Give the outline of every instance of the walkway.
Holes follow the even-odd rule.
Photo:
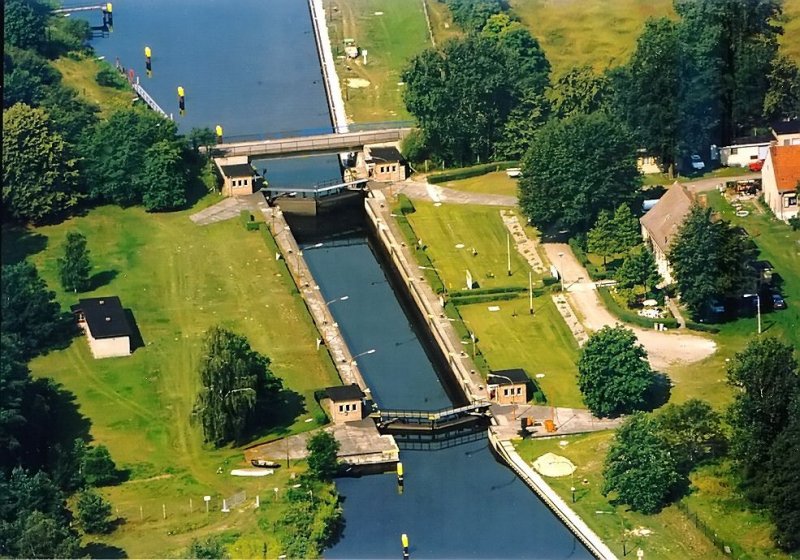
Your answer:
[[[189,219],[197,225],[203,226],[231,219],[239,216],[242,210],[258,211],[260,203],[267,207],[264,197],[259,191],[249,196],[235,197],[224,198],[219,202],[209,207],[190,215]]]
[[[544,247],[549,260],[559,268],[563,276],[567,292],[566,297],[577,313],[584,327],[590,331],[596,331],[607,325],[612,326],[622,322],[609,312],[600,300],[597,294],[595,283],[590,280],[587,271],[577,260],[567,244],[553,243],[545,243]],[[704,336],[672,332],[662,332],[626,325],[633,330],[639,341],[647,350],[650,363],[655,370],[663,371],[675,365],[699,362],[716,352],[716,343]]]
[[[393,184],[394,193],[402,193],[412,199],[421,200],[428,200],[434,202],[444,202],[458,204],[471,204],[493,206],[517,206],[517,198],[514,196],[483,193],[467,192],[409,179],[403,182]]]

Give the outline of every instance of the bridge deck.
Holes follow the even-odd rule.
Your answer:
[[[492,404],[488,401],[477,401],[461,407],[443,409],[436,411],[396,410],[379,410],[374,415],[383,421],[396,420],[413,420],[429,422],[437,422],[443,419],[448,419],[454,417],[470,415],[483,409],[488,409]]]
[[[331,153],[360,150],[365,144],[375,144],[401,141],[413,128],[405,128],[390,128],[378,130],[335,133],[290,138],[272,139],[233,143],[224,143],[218,144],[211,149],[216,153],[225,156],[247,156],[253,158],[292,155],[304,155],[316,153]]]

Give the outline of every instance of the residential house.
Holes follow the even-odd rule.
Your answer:
[[[686,188],[680,184],[676,182],[640,220],[643,238],[653,253],[659,273],[667,285],[673,282],[670,265],[668,257],[671,244],[681,225],[688,214],[693,203],[693,198]]]
[[[793,119],[793,120],[774,122],[771,128],[776,144],[780,146],[800,145],[800,119]]]
[[[93,356],[97,359],[102,358],[127,356],[131,354],[131,338],[134,332],[128,321],[120,300],[116,295],[107,297],[89,298],[79,300],[78,304],[71,306],[71,310],[76,316],[78,322],[85,332]]]
[[[762,185],[765,202],[779,219],[786,221],[798,214],[797,190],[800,185],[800,139],[796,145],[777,145],[770,148],[762,170]]]
[[[368,178],[375,181],[386,182],[392,181],[396,182],[406,180],[407,174],[405,160],[400,152],[396,143],[391,144],[373,145],[365,145],[363,151],[359,156],[360,161],[357,163],[357,167],[364,170],[364,174]]]
[[[357,384],[329,387],[325,389],[325,397],[321,399],[320,403],[323,408],[327,410],[330,418],[334,424],[349,422],[359,421],[363,418],[364,414],[363,400],[365,396]]]
[[[258,177],[257,173],[250,163],[247,156],[234,156],[223,158],[213,158],[223,180],[222,191],[223,196],[240,196],[249,195],[255,192]]]
[[[528,399],[528,385],[531,383],[524,369],[509,369],[490,372],[487,378],[487,389],[490,395],[490,400],[502,404],[525,404]]]
[[[737,166],[746,167],[751,163],[766,159],[766,153],[773,140],[773,136],[755,136],[736,138],[732,141],[731,145],[720,148],[720,161],[723,166],[733,167]]]

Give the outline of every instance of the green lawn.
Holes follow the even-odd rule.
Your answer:
[[[505,171],[496,171],[481,176],[441,183],[441,186],[463,191],[469,192],[516,196],[518,189],[518,179],[510,178]]]
[[[111,115],[114,111],[130,107],[135,94],[132,89],[119,90],[113,88],[100,86],[96,80],[97,73],[104,64],[94,58],[84,58],[77,60],[66,57],[62,57],[52,61],[53,66],[61,72],[63,83],[71,87],[87,100],[92,102],[101,108],[100,117]]]
[[[479,348],[492,370],[524,368],[540,387],[547,399],[548,404],[555,406],[583,408],[584,404],[577,386],[577,370],[578,348],[574,338],[558,312],[550,295],[534,298],[534,316],[529,315],[529,302],[527,297],[508,301],[460,306],[459,310],[469,329],[477,334]],[[498,306],[500,311],[490,311],[489,306]],[[534,377],[538,374],[545,374],[542,378]]]
[[[76,338],[68,348],[35,359],[30,365],[34,376],[50,376],[76,395],[81,413],[91,419],[94,440],[108,446],[115,461],[132,472],[132,481],[105,491],[126,523],[105,541],[124,548],[131,557],[159,557],[179,555],[192,538],[218,532],[236,533],[256,531],[256,516],[251,513],[200,513],[203,495],[212,495],[217,512],[220,499],[242,489],[265,498],[273,486],[284,487],[288,478],[285,468],[269,479],[236,479],[226,473],[244,460],[240,449],[209,450],[202,444],[200,429],[189,420],[199,386],[197,368],[203,332],[218,323],[246,336],[254,349],[271,357],[273,370],[297,396],[296,405],[284,411],[282,424],[264,437],[303,431],[316,426],[315,413],[314,389],[340,382],[326,353],[315,351],[316,332],[301,299],[291,291],[283,261],[275,262],[274,252],[260,232],[246,232],[237,219],[201,228],[188,221],[189,212],[150,215],[138,208],[101,207],[57,226],[39,228],[25,236],[4,230],[3,262],[21,257],[20,252],[36,252],[31,257],[65,309],[82,296],[117,295],[133,313],[145,343],[131,357],[93,360],[84,338]],[[94,266],[95,291],[79,295],[61,291],[56,280],[56,262],[66,232],[75,228],[86,235]],[[217,195],[209,195],[198,207],[217,201]],[[167,520],[162,519],[161,505],[167,506]],[[261,536],[276,550],[272,537]],[[191,497],[194,513],[188,511]]]
[[[439,206],[426,202],[414,202],[417,212],[406,215],[417,235],[427,247],[427,251],[448,290],[461,290],[465,288],[466,269],[470,271],[474,280],[483,288],[506,286],[518,286],[527,287],[529,267],[511,244],[511,276],[508,276],[507,230],[503,224],[500,212],[510,210],[493,207],[454,205],[443,204]],[[473,248],[478,252],[473,256]]]
[[[336,69],[341,83],[348,118],[357,123],[405,120],[410,118],[402,101],[401,72],[410,58],[431,45],[421,0],[349,0],[335,3],[339,10],[330,12],[329,29],[334,56],[343,55],[343,38],[352,38],[362,50],[368,50],[367,65],[363,65],[363,56],[356,60],[337,58]],[[327,10],[331,2],[326,2]]]

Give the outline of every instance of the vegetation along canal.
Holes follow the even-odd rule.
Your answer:
[[[306,0],[260,0],[172,2],[140,0],[115,3],[115,31],[94,44],[98,54],[144,74],[144,46],[152,47],[152,77],[141,77],[142,84],[167,112],[174,112],[182,131],[187,132],[193,127],[223,125],[226,138],[266,132],[293,131],[308,134],[331,126]],[[436,450],[405,450],[400,453],[405,469],[405,490],[399,495],[395,476],[376,475],[336,480],[343,497],[346,523],[342,539],[324,554],[331,558],[400,557],[402,532],[409,535],[411,557],[470,558],[589,558],[588,552],[513,472],[494,460],[484,436],[468,442]],[[320,245],[303,252],[326,300],[338,300],[330,308],[378,403],[385,408],[436,410],[452,403],[418,334],[367,239],[366,229],[341,224],[349,233],[324,232],[322,237],[297,233],[302,245]],[[317,157],[255,163],[260,170],[266,167],[270,184],[307,187],[340,174],[336,157]],[[186,114],[179,117],[175,90],[180,85],[186,90]],[[341,222],[335,214],[323,219]]]

